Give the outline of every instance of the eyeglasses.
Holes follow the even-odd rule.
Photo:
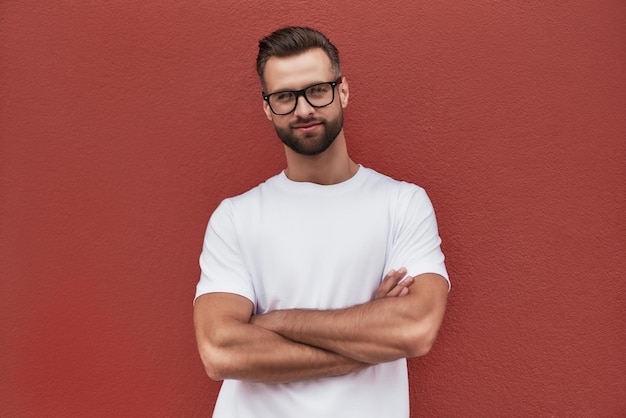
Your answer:
[[[277,115],[285,115],[291,113],[296,109],[299,97],[304,96],[305,100],[312,106],[318,108],[324,107],[329,105],[334,102],[335,87],[342,82],[341,77],[332,82],[325,82],[312,85],[300,90],[286,90],[268,94],[263,93],[263,98],[268,104],[272,112]]]

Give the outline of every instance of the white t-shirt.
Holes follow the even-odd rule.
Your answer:
[[[311,309],[339,309],[370,301],[387,271],[405,266],[411,276],[425,273],[436,273],[448,280],[433,208],[424,190],[412,184],[397,181],[364,167],[359,167],[357,173],[345,182],[327,186],[289,180],[283,172],[241,195],[224,200],[214,212],[208,226],[200,259],[201,273],[195,296],[213,292],[235,293],[251,300],[258,314],[280,309],[300,308]],[[283,384],[267,384],[228,380],[223,382],[213,417],[376,417],[409,417],[406,359],[395,361],[381,364],[347,375]]]

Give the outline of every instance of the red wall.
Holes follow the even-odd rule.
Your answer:
[[[205,377],[196,351],[191,316],[203,232],[210,213],[223,197],[240,193],[284,167],[282,148],[264,114],[254,68],[257,39],[284,24],[309,24],[326,32],[340,49],[352,94],[344,126],[353,157],[362,164],[426,187],[436,208],[453,285],[447,316],[434,351],[426,358],[410,361],[412,416],[626,416],[626,340],[624,274],[626,267],[626,3],[622,1],[517,2],[465,1],[306,2],[244,1],[234,4],[190,1],[0,1],[0,416],[208,416],[220,385]]]

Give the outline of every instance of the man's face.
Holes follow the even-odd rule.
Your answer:
[[[348,91],[348,86],[344,79],[342,83],[335,87],[335,97],[333,102],[325,107],[317,108],[310,105],[303,97],[299,97],[294,111],[285,115],[277,115],[272,113],[268,103],[264,101],[264,110],[269,120],[273,122],[277,134],[284,144],[298,154],[307,155],[318,155],[328,149],[343,129],[343,108],[347,107]],[[329,58],[322,49],[312,49],[302,54],[284,58],[272,57],[267,61],[264,73],[264,79],[267,93],[272,93],[284,90],[299,90],[318,83],[335,81],[336,77]]]

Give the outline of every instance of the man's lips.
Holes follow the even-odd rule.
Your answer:
[[[306,130],[313,129],[316,127],[321,125],[322,123],[318,121],[313,121],[315,122],[302,123],[293,125],[292,128],[295,129]]]

